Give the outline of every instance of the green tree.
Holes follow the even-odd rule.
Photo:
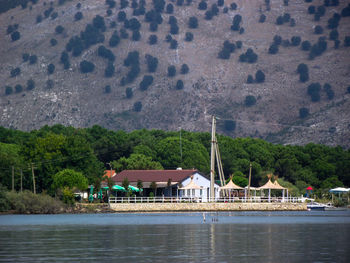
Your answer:
[[[112,164],[114,168],[118,171],[129,170],[163,170],[163,169],[162,165],[158,162],[157,161],[153,161],[151,157],[146,156],[142,154],[138,154],[132,153],[129,158],[123,157],[121,158],[117,161],[113,161]]]
[[[86,177],[81,173],[75,171],[71,169],[65,169],[53,175],[53,179],[52,188],[55,190],[59,189],[63,189],[66,187],[70,189],[71,190],[75,189],[84,190],[88,188],[88,181]]]

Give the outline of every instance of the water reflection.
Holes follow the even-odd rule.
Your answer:
[[[95,220],[93,224],[69,224],[68,218],[77,218],[69,215],[64,219],[66,223],[59,223],[62,217],[45,217],[58,224],[26,224],[22,217],[22,225],[17,223],[3,223],[4,217],[0,217],[0,262],[138,262],[232,262],[236,261],[253,262],[349,262],[350,225],[348,215],[338,216],[338,222],[332,216],[333,224],[321,223],[314,219],[314,224],[305,219],[305,223],[290,223],[290,217],[273,215],[275,221],[279,220],[278,224],[257,221],[267,219],[259,213],[254,223],[250,220],[251,215],[247,216],[228,214],[224,216],[219,215],[218,222],[211,223],[210,214],[207,215],[207,222],[203,223],[202,214],[192,215],[185,214],[166,217],[159,215],[142,215],[138,214],[138,221],[149,220],[168,220],[169,224],[122,224],[122,221],[134,222],[136,215],[93,215],[89,218]],[[101,223],[104,221],[111,222],[113,218],[119,224]],[[319,221],[328,217],[318,216]],[[32,217],[23,217],[31,221]],[[174,218],[181,223],[176,224]],[[191,222],[187,224],[182,222]]]

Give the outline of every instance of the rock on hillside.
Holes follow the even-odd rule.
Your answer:
[[[236,0],[166,0],[48,1],[38,0],[34,5],[30,0],[25,8],[19,6],[0,14],[1,29],[0,34],[0,125],[25,130],[36,129],[44,125],[61,124],[82,127],[98,124],[108,128],[129,130],[141,128],[175,130],[181,128],[192,131],[210,131],[210,115],[219,116],[218,125],[219,132],[235,137],[252,136],[286,144],[305,144],[311,142],[350,147],[350,66],[350,8],[347,1],[299,0],[294,1],[276,0],[258,0],[254,1]],[[306,64],[304,68],[297,70],[300,64]]]

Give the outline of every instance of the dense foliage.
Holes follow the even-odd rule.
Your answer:
[[[32,176],[30,168],[33,163],[36,180],[37,193],[45,191],[53,195],[55,191],[54,183],[59,172],[69,169],[69,173],[79,172],[86,178],[89,184],[93,184],[103,176],[103,170],[108,168],[105,163],[112,162],[118,165],[115,168],[119,171],[125,167],[130,167],[143,169],[148,167],[157,169],[196,168],[204,174],[209,174],[210,133],[195,133],[182,131],[182,156],[181,153],[179,132],[167,132],[159,130],[138,130],[128,133],[121,131],[110,131],[99,126],[82,129],[78,129],[56,125],[51,127],[45,126],[39,130],[24,132],[0,127],[0,183],[11,190],[12,165],[15,172],[15,189],[20,190],[20,169],[23,173],[23,189],[32,190]],[[337,147],[329,147],[321,145],[310,144],[303,146],[289,146],[275,145],[259,139],[245,138],[233,138],[219,135],[218,137],[224,172],[226,178],[233,174],[242,175],[246,178],[249,170],[249,163],[252,162],[252,185],[257,186],[266,181],[266,173],[272,173],[297,186],[302,190],[305,185],[311,185],[318,189],[326,189],[337,186],[350,185],[350,151]],[[235,129],[235,123],[228,121],[221,123],[229,130]],[[301,109],[301,119],[307,116],[308,109]],[[135,111],[140,110],[141,105],[135,105]]]

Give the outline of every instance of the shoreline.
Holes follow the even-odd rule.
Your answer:
[[[219,212],[242,211],[307,211],[307,203],[116,203],[118,204],[111,203],[109,208],[115,212],[126,212],[124,213],[133,212],[198,212]]]

